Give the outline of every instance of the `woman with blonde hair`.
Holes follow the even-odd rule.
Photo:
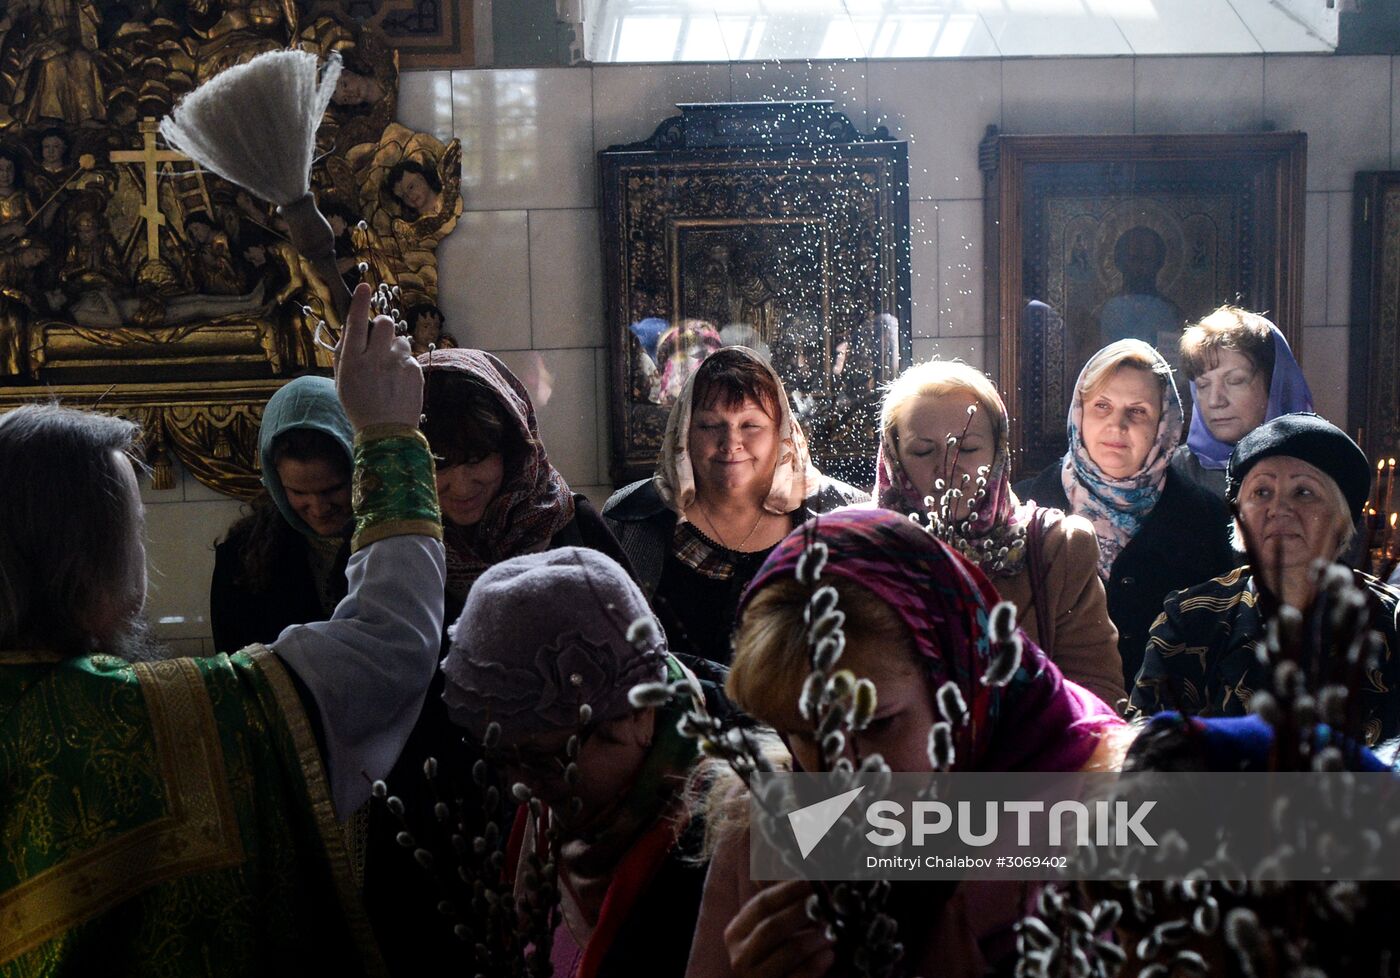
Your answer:
[[[959,362],[931,361],[910,367],[887,389],[882,406],[875,493],[880,507],[927,518],[931,531],[984,571],[1002,597],[1016,604],[1024,631],[1049,654],[1065,675],[1113,705],[1125,696],[1117,630],[1109,617],[1104,587],[1098,573],[1099,549],[1093,526],[1083,518],[1019,502],[1009,482],[1009,416],[997,389],[979,370]]]
[[[1092,355],[1079,374],[1068,411],[1068,450],[1061,460],[1014,488],[1019,497],[1082,517],[1092,524],[1099,543],[1098,571],[1105,584],[1110,618],[1118,628],[1125,686],[1131,689],[1144,655],[1149,629],[1170,593],[1222,575],[1236,564],[1228,539],[1228,514],[1223,501],[1173,471],[1168,464],[1181,439],[1182,409],[1169,364],[1155,349],[1140,340],[1126,339],[1111,344]]]
[[[1031,641],[1023,639],[1018,666],[1003,685],[987,679],[992,658],[989,617],[999,598],[985,576],[946,545],[895,513],[863,507],[852,507],[814,519],[788,536],[770,555],[743,598],[727,690],[737,706],[775,730],[790,751],[793,768],[813,773],[824,769],[812,722],[802,717],[798,704],[811,669],[809,634],[810,588],[797,579],[797,567],[817,540],[828,549],[820,583],[834,587],[844,619],[840,667],[876,684],[875,716],[859,735],[859,758],[849,741],[845,749],[853,763],[878,753],[893,772],[926,773],[934,770],[928,744],[944,686],[956,686],[964,717],[950,769],[956,772],[1061,772],[1118,770],[1132,733],[1107,704],[1069,680]],[[735,819],[714,824],[715,843],[686,978],[814,978],[839,973],[831,943],[804,911],[812,884],[799,880],[769,885],[753,880],[749,870],[750,841],[745,806],[733,808]],[[967,879],[954,885],[930,882],[896,883],[887,906],[905,949],[904,973],[962,978],[1010,971],[1015,956],[1015,923],[1024,915],[1031,888],[1022,882]]]
[[[1265,316],[1225,304],[1185,330],[1180,343],[1181,361],[1190,386],[1193,406],[1187,441],[1172,455],[1171,469],[1224,499],[1226,491],[1226,467],[1235,444],[1259,426],[1285,414],[1313,411],[1311,391],[1282,333]]]

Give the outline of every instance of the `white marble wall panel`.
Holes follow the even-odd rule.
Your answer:
[[[962,336],[981,336],[985,334],[983,236],[983,205],[981,201],[952,200],[938,202],[938,242],[939,278],[938,333],[939,337]]]
[[[458,70],[452,73],[453,120],[456,133],[463,143],[463,197],[467,210],[495,210],[541,208],[578,208],[594,206],[594,178],[591,70],[584,68]]]
[[[916,337],[932,337],[937,336],[940,268],[938,254],[938,213],[939,203],[935,201],[915,200],[910,205],[912,335]]]
[[[1350,323],[1352,267],[1353,193],[1329,193],[1329,241],[1327,261],[1327,312],[1326,325],[1338,326]]]
[[[1347,428],[1347,381],[1349,346],[1349,329],[1344,326],[1306,327],[1303,332],[1302,366],[1314,398],[1315,411],[1342,428]]]
[[[610,479],[611,455],[611,438],[612,422],[610,410],[610,383],[609,362],[610,350],[606,347],[593,350],[594,360],[594,395],[596,404],[594,411],[597,420],[595,442],[597,480],[607,483]]]
[[[1278,131],[1300,130],[1308,133],[1307,189],[1311,190],[1350,191],[1355,171],[1388,168],[1390,156],[1390,132],[1382,121],[1388,118],[1391,57],[1382,56],[1268,56],[1264,60],[1265,119]]]
[[[1263,57],[1153,57],[1135,59],[1135,130],[1142,133],[1241,132],[1261,130],[1264,118],[1263,88],[1264,62]]]
[[[146,525],[149,586],[146,613],[157,637],[164,641],[170,639],[198,639],[212,634],[208,623],[209,589],[214,560],[213,545],[239,515],[241,506],[238,501],[226,498],[220,501],[149,503],[146,508]]]
[[[597,467],[597,428],[600,405],[596,393],[594,353],[593,349],[502,350],[500,357],[526,386],[535,404],[541,439],[552,462],[570,484],[593,485],[601,482]]]
[[[1303,301],[1302,312],[1304,326],[1320,326],[1329,324],[1327,316],[1329,265],[1328,254],[1331,241],[1329,230],[1330,207],[1329,194],[1318,192],[1305,193],[1305,240]]]
[[[595,210],[534,210],[529,217],[529,258],[531,293],[531,338],[534,349],[604,346],[601,254],[598,232],[598,216]]]
[[[444,70],[401,72],[398,99],[398,121],[417,132],[426,132],[446,144],[454,135],[452,88],[452,72]]]
[[[677,113],[676,102],[728,101],[732,95],[729,64],[705,64],[700,65],[642,65],[628,66],[602,65],[592,68],[593,126],[593,145],[596,152],[614,144],[637,142],[650,136],[659,122]]]
[[[529,348],[531,334],[529,213],[522,211],[464,212],[453,233],[440,244],[437,253],[440,285],[439,300],[447,327],[462,345],[492,350]]]
[[[1026,134],[1091,133],[1128,133],[1133,131],[1134,107],[1134,61],[1130,58],[1009,59],[1003,63],[1003,130],[1008,133]]]
[[[977,162],[977,147],[988,125],[1002,124],[1002,63],[998,60],[924,61],[872,62],[869,68],[870,124],[887,126],[894,137],[909,140],[910,195],[917,199],[981,199],[982,179]]]

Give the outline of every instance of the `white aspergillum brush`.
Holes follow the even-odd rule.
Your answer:
[[[333,54],[321,72],[318,57],[308,51],[289,50],[265,53],[221,73],[185,96],[159,126],[168,144],[207,169],[277,207],[288,224],[293,245],[310,262],[332,292],[341,322],[348,310],[350,294],[335,266],[334,234],[319,210],[310,188],[310,170],[315,157],[315,134],[334,92],[341,70],[339,54]]]

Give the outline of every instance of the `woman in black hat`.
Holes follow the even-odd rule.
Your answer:
[[[1351,542],[1370,487],[1371,468],[1363,452],[1345,433],[1315,414],[1286,414],[1257,428],[1238,442],[1227,467],[1227,497],[1235,509],[1234,546],[1248,555],[1248,563],[1226,575],[1171,595],[1151,631],[1144,661],[1131,694],[1131,711],[1145,716],[1168,708],[1201,715],[1242,715],[1248,712],[1250,696],[1265,684],[1269,669],[1258,661],[1254,643],[1263,637],[1261,605],[1274,600],[1309,613],[1319,598],[1316,562],[1334,563]],[[1396,644],[1400,592],[1367,575],[1352,571],[1369,600],[1371,624],[1381,639],[1375,661],[1360,669],[1347,667],[1346,649],[1333,649],[1323,636],[1317,653],[1326,659],[1308,666],[1324,669],[1333,681],[1356,686],[1362,715],[1355,718],[1367,745],[1400,734],[1400,650]]]

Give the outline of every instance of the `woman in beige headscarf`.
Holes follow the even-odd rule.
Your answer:
[[[821,475],[811,463],[802,430],[793,416],[781,381],[768,362],[746,347],[726,347],[708,356],[689,380],[671,411],[655,476],[620,489],[606,504],[603,514],[632,563],[667,632],[672,649],[722,663],[730,658],[730,635],[740,594],[773,547],[811,515],[866,498],[856,489]]]

